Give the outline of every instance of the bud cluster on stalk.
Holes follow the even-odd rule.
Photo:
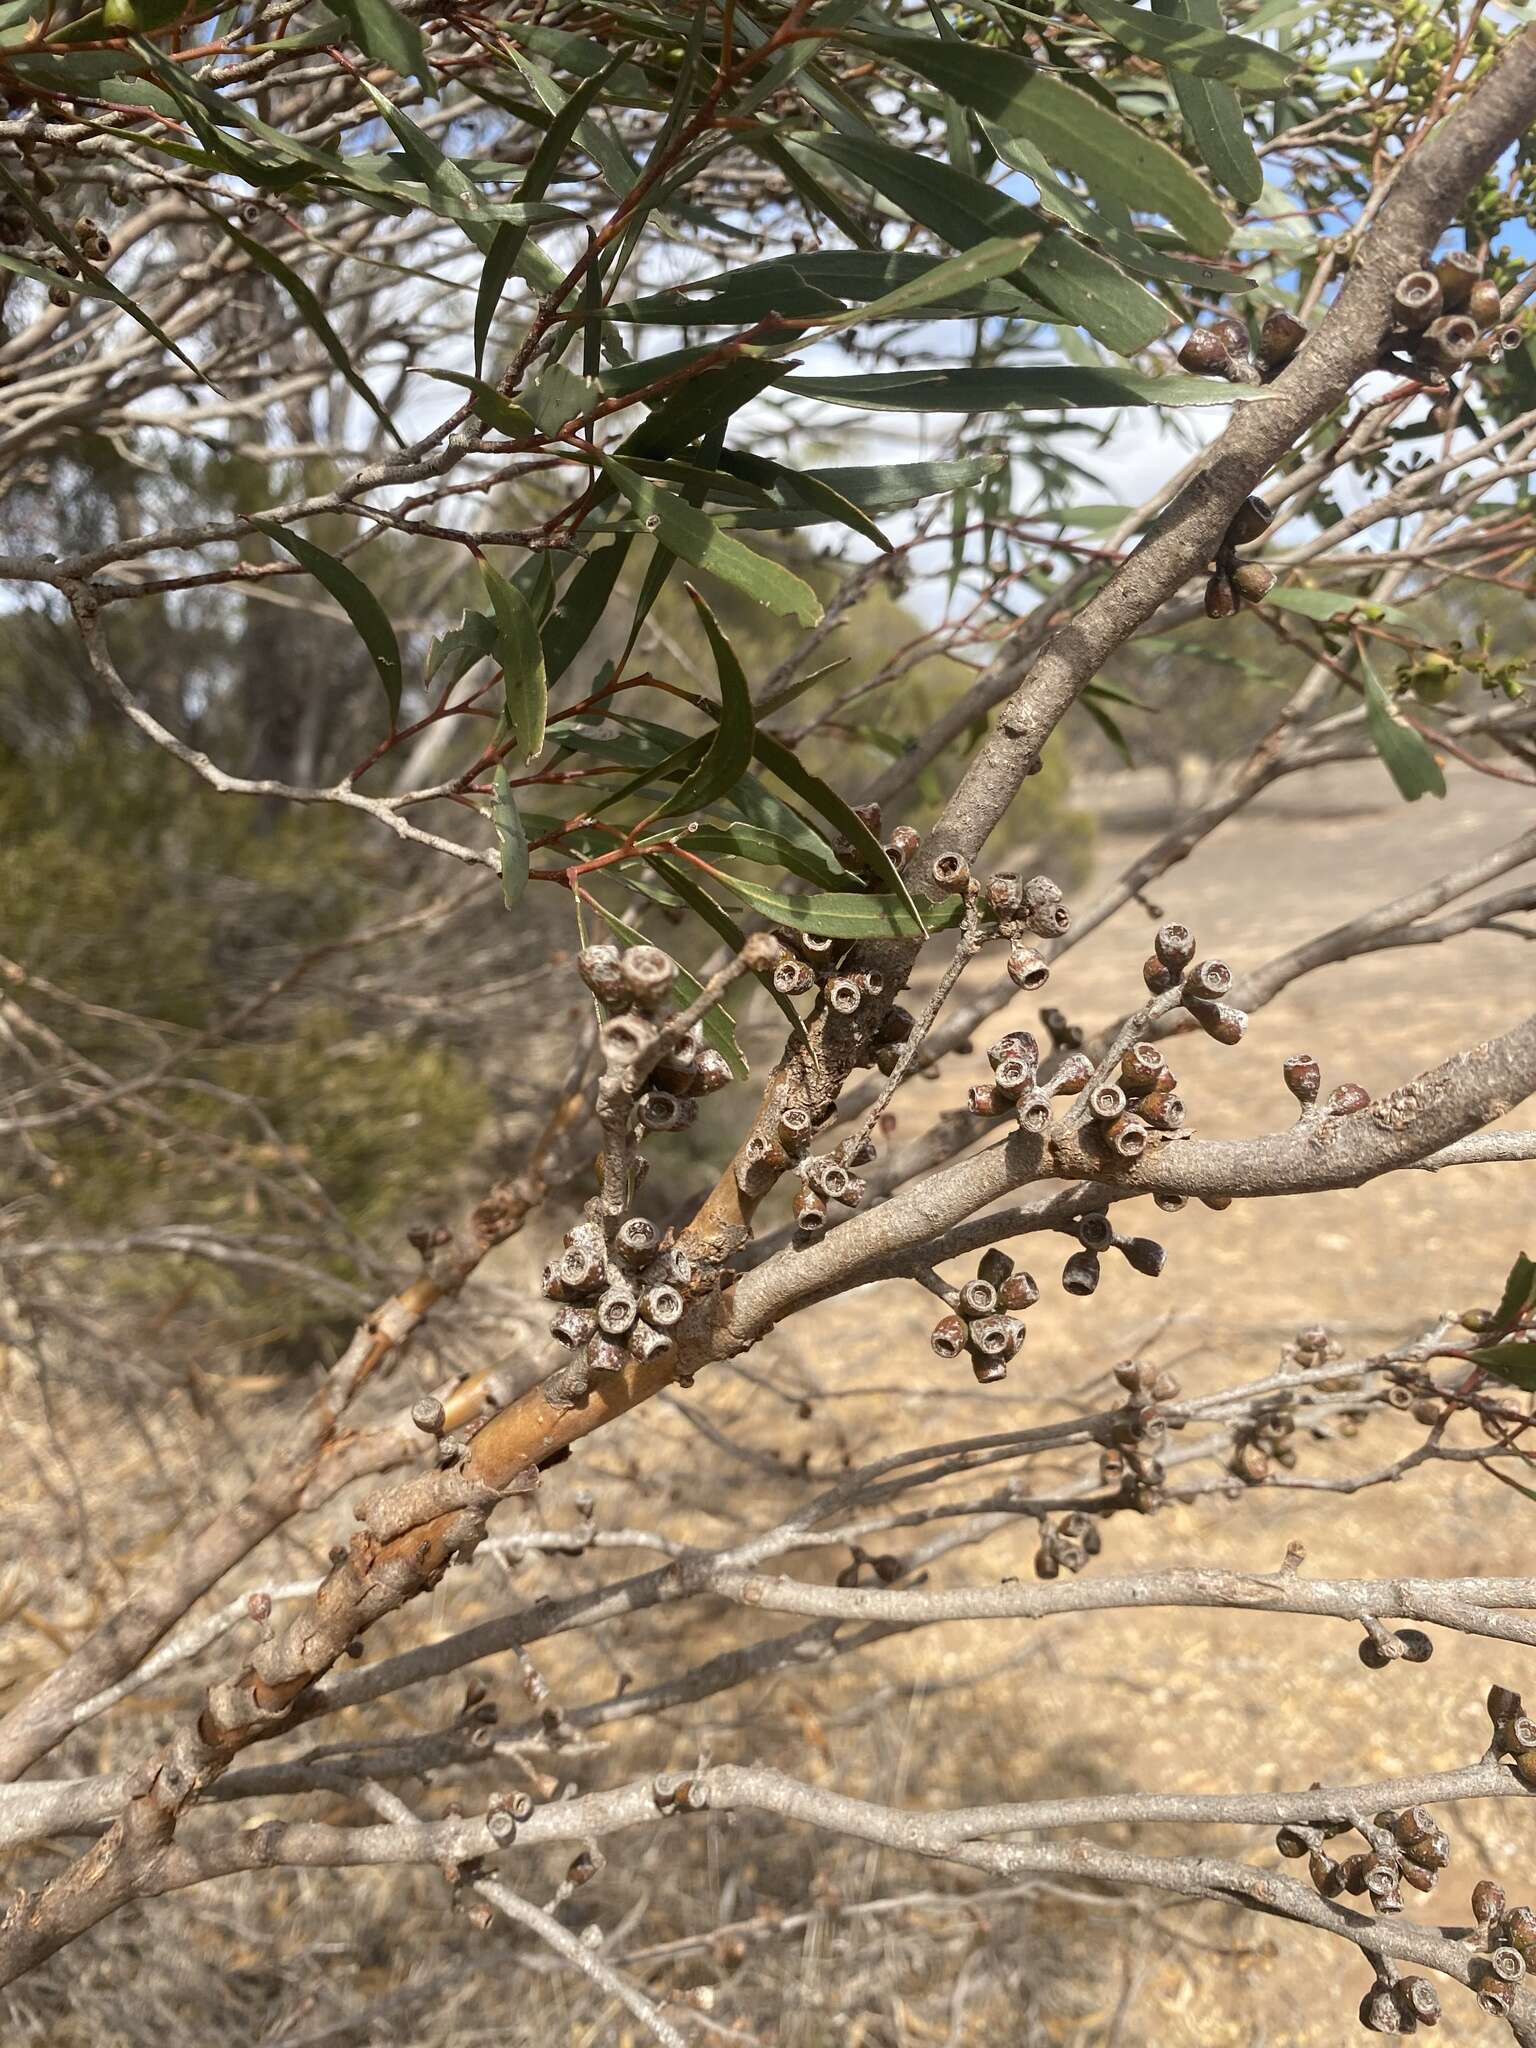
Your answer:
[[[1368,2031],[1390,2034],[1411,2034],[1420,2028],[1438,2025],[1442,2012],[1439,1994],[1429,1979],[1413,1975],[1401,1976],[1382,1958],[1376,1958],[1379,1977],[1361,2001],[1358,2011],[1359,2023]]]
[[[976,1379],[984,1385],[1004,1380],[1009,1362],[1016,1356],[1027,1335],[1023,1314],[1039,1300],[1039,1288],[1032,1275],[1016,1268],[1013,1259],[994,1246],[981,1255],[975,1278],[952,1292],[952,1307],[936,1324],[929,1339],[935,1354],[947,1360],[969,1355]]]
[[[1035,1575],[1044,1580],[1056,1579],[1063,1569],[1074,1575],[1080,1572],[1102,1549],[1101,1531],[1094,1516],[1081,1511],[1066,1514],[1058,1523],[1046,1516],[1041,1521],[1039,1543],[1034,1561]]]
[[[1474,1886],[1471,1903],[1480,1943],[1472,1961],[1471,1979],[1481,2010],[1493,2017],[1507,2017],[1526,1976],[1536,1969],[1536,1913],[1529,1906],[1509,1904],[1503,1887],[1493,1880],[1483,1879]],[[1490,1709],[1495,1695],[1505,1692],[1496,1686],[1490,1694]]]
[[[645,1217],[605,1218],[595,1202],[565,1236],[563,1254],[544,1268],[540,1291],[558,1305],[550,1324],[551,1335],[574,1352],[573,1363],[559,1378],[568,1398],[583,1398],[600,1376],[622,1372],[629,1364],[661,1363],[676,1354],[676,1331],[691,1304],[716,1286],[717,1273],[681,1251]]]
[[[1280,1854],[1290,1859],[1307,1858],[1309,1874],[1318,1894],[1330,1900],[1346,1894],[1367,1899],[1377,1914],[1394,1915],[1403,1911],[1403,1886],[1423,1894],[1431,1892],[1452,1857],[1448,1836],[1424,1807],[1411,1807],[1399,1812],[1378,1812],[1371,1823],[1341,1819],[1309,1824],[1291,1823],[1281,1827],[1275,1839]],[[1341,1858],[1326,1845],[1351,1831],[1362,1835],[1368,1847]]]
[[[1507,353],[1520,347],[1524,337],[1518,324],[1505,320],[1498,285],[1485,275],[1481,260],[1467,251],[1452,249],[1435,259],[1428,268],[1409,271],[1398,281],[1393,294],[1394,327],[1385,346],[1383,360],[1388,367],[1405,368],[1424,382],[1444,382],[1450,374],[1474,362],[1498,365]]]
[[[577,956],[577,971],[587,987],[609,1014],[601,1039],[606,1055],[621,1062],[640,1056],[671,1019],[677,964],[660,948],[645,943],[626,947],[603,943],[585,946]],[[658,1059],[636,1104],[636,1119],[643,1131],[670,1132],[686,1129],[696,1119],[698,1098],[724,1087],[733,1078],[725,1055],[706,1044],[697,1025]]]
[[[1110,1441],[1100,1453],[1099,1474],[1101,1484],[1118,1492],[1124,1505],[1142,1513],[1150,1513],[1162,1504],[1165,1469],[1159,1454],[1170,1428],[1183,1428],[1183,1418],[1168,1415],[1166,1404],[1177,1399],[1181,1386],[1174,1375],[1147,1360],[1124,1360],[1114,1368],[1114,1378],[1127,1395],[1125,1406],[1114,1413],[1110,1429]]]
[[[1267,597],[1278,581],[1274,572],[1258,560],[1238,560],[1237,548],[1259,540],[1273,522],[1274,512],[1264,499],[1250,495],[1236,511],[1217,550],[1211,575],[1204,593],[1204,610],[1210,619],[1225,619],[1234,616],[1243,604],[1257,605]]]
[[[1269,382],[1285,368],[1307,337],[1307,325],[1286,310],[1272,307],[1259,324],[1256,350],[1247,321],[1233,314],[1221,315],[1210,324],[1193,330],[1178,353],[1180,366],[1194,374],[1220,377],[1230,382],[1251,385]]]
[[[1247,1486],[1264,1484],[1276,1464],[1288,1470],[1297,1464],[1294,1419],[1288,1404],[1281,1403],[1269,1407],[1236,1430],[1227,1469]]]

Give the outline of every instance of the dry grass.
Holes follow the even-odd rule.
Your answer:
[[[567,1910],[598,1922],[654,1993],[685,1996],[697,2039],[810,2048],[1084,2044],[1084,2048],[1315,2048],[1352,2039],[1365,1965],[1318,1936],[1201,1905],[1099,1898],[1058,1888],[977,1901],[974,1878],[742,1819],[708,1815],[611,1848],[609,1867]],[[753,1356],[751,1378],[729,1371],[593,1440],[527,1512],[564,1527],[579,1487],[595,1495],[599,1523],[642,1522],[711,1543],[779,1514],[847,1457],[1050,1415],[1133,1351],[1176,1365],[1190,1391],[1261,1371],[1298,1323],[1324,1319],[1354,1347],[1402,1335],[1437,1309],[1486,1298],[1529,1229],[1529,1168],[1401,1176],[1360,1192],[1165,1218],[1170,1270],[1156,1289],[1117,1264],[1091,1304],[1048,1292],[1032,1318],[1026,1358],[1003,1389],[963,1388],[926,1348],[931,1313],[916,1289],[870,1289],[802,1316]],[[641,1725],[618,1721],[556,1768],[581,1788],[712,1757],[777,1763],[840,1790],[920,1804],[1112,1789],[1256,1789],[1455,1766],[1480,1751],[1488,1682],[1521,1683],[1521,1652],[1442,1636],[1431,1666],[1363,1672],[1350,1629],[1288,1618],[1186,1613],[931,1629]],[[338,1874],[219,1886],[122,1917],[0,2002],[8,2039],[59,2048],[380,2042],[424,2048],[632,2043],[635,2025],[506,1929],[474,1932],[437,1874]],[[154,1533],[193,1511],[224,1431],[259,1442],[274,1392],[121,1386],[90,1360],[45,1386],[13,1356],[6,1391],[37,1460],[8,1463],[6,1524],[24,1535],[0,1647],[0,1683],[18,1687],[86,1624],[112,1577],[143,1565]],[[1332,905],[1374,903],[1513,831],[1521,793],[1461,777],[1447,806],[1399,807],[1375,770],[1321,779],[1327,814],[1269,800],[1157,890],[1160,903],[1235,961],[1257,960],[1316,929]],[[1279,1058],[1305,1044],[1329,1076],[1382,1087],[1528,1009],[1529,964],[1518,939],[1478,935],[1447,954],[1391,952],[1304,981],[1263,1012],[1240,1052],[1181,1041],[1176,1065],[1202,1134],[1252,1132],[1285,1116]],[[1109,1525],[1105,1568],[1209,1561],[1270,1571],[1299,1537],[1310,1569],[1330,1573],[1523,1571],[1533,1509],[1475,1470],[1446,1468],[1358,1496],[1281,1492]],[[539,1671],[562,1706],[607,1697],[623,1670],[643,1685],[770,1626],[736,1610],[640,1615],[598,1644],[567,1636],[540,1650]],[[507,1573],[491,1560],[385,1630],[371,1656],[505,1605],[590,1584],[615,1561],[540,1556]],[[1456,1860],[1424,1917],[1458,1919],[1475,1876],[1490,1872],[1527,1897],[1532,1824],[1520,1805],[1450,1815]],[[1051,994],[1089,1025],[1121,1006],[1134,987],[1142,933],[1123,919],[1072,955]],[[190,1694],[180,1678],[77,1736],[52,1762],[73,1774],[133,1759]],[[324,1729],[328,1742],[443,1725],[463,1688],[445,1680]],[[1029,1572],[1030,1524],[937,1566],[937,1581]],[[1271,1863],[1263,1832],[1144,1829],[1113,1834],[1170,1853],[1195,1843]],[[1376,1439],[1304,1451],[1304,1476],[1406,1447],[1413,1424],[1376,1422]],[[342,1514],[302,1527],[249,1583],[313,1568]],[[401,1788],[425,1811],[478,1803],[511,1765],[448,1784]],[[1446,1998],[1457,2041],[1493,2044],[1506,2035],[1452,1988]],[[530,1718],[514,1659],[487,1666],[509,1729]],[[111,1430],[123,1453],[114,1486],[67,1449]],[[548,1898],[561,1872],[549,1859],[508,1870],[532,1898]],[[958,1101],[969,1076],[960,1060],[906,1114]],[[658,1948],[756,1918],[740,1940]],[[498,1278],[516,1280],[540,1247],[509,1246]],[[784,1396],[809,1382],[826,1389],[807,1419]],[[1135,841],[1110,830],[1100,853],[1104,871]],[[157,1401],[155,1427],[135,1436],[134,1404]],[[728,1434],[730,1449],[700,1434],[695,1415]],[[63,1844],[16,1870],[35,1878]]]

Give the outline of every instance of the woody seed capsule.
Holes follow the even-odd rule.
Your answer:
[[[1137,1106],[1139,1113],[1145,1121],[1155,1129],[1172,1132],[1181,1128],[1187,1117],[1187,1106],[1183,1098],[1171,1089],[1159,1089],[1140,1099]],[[1183,1198],[1169,1198],[1181,1203]]]
[[[1158,1087],[1168,1072],[1166,1060],[1156,1044],[1149,1041],[1141,1041],[1130,1046],[1121,1058],[1120,1083],[1127,1096],[1141,1096]]]
[[[1203,603],[1205,614],[1211,620],[1223,620],[1233,617],[1238,609],[1238,598],[1230,577],[1219,572],[1210,577],[1205,588]]]
[[[1036,1135],[1042,1134],[1049,1128],[1051,1120],[1051,1099],[1044,1091],[1035,1090],[1020,1097],[1015,1105],[1017,1122],[1021,1130]]]
[[[960,1314],[967,1319],[973,1319],[994,1316],[997,1310],[999,1298],[997,1288],[988,1281],[979,1277],[969,1282],[960,1290],[958,1304]]]
[[[1506,1895],[1502,1887],[1495,1881],[1483,1879],[1474,1886],[1471,1900],[1474,1917],[1480,1928],[1503,1915],[1506,1904]]]
[[[1477,259],[1464,250],[1449,250],[1435,261],[1434,270],[1442,289],[1444,305],[1453,312],[1467,301],[1473,287],[1482,276],[1482,267]]]
[[[854,976],[837,976],[829,979],[825,986],[826,999],[830,1008],[840,1015],[853,1015],[862,1003],[864,991]]]
[[[936,887],[947,893],[962,893],[971,879],[969,865],[964,856],[956,852],[949,852],[940,855],[934,862],[931,871],[931,877]]]
[[[1064,1291],[1075,1296],[1085,1297],[1093,1294],[1099,1283],[1101,1271],[1099,1257],[1091,1251],[1081,1250],[1069,1257],[1063,1269],[1062,1284]]]
[[[1000,1288],[1011,1275],[1014,1269],[1014,1263],[1010,1256],[995,1246],[987,1249],[982,1255],[978,1265],[978,1278],[996,1287]]]
[[[1127,1112],[1108,1124],[1103,1133],[1105,1140],[1118,1157],[1132,1160],[1145,1152],[1149,1138],[1149,1127],[1143,1118],[1134,1112]]]
[[[1114,1242],[1115,1234],[1114,1227],[1108,1216],[1102,1212],[1092,1212],[1076,1219],[1072,1227],[1081,1245],[1090,1250],[1099,1251],[1106,1249]]]
[[[1088,1106],[1091,1114],[1098,1120],[1108,1122],[1124,1114],[1128,1106],[1125,1092],[1114,1082],[1104,1082],[1093,1088],[1088,1099]]]
[[[1259,539],[1272,523],[1274,514],[1268,504],[1260,497],[1250,495],[1239,508],[1228,528],[1226,540],[1229,545],[1235,546],[1247,544]]]
[[[633,1266],[643,1266],[654,1256],[659,1240],[659,1234],[655,1225],[644,1217],[635,1216],[627,1219],[619,1226],[614,1235],[614,1247],[620,1258]]]
[[[590,1311],[573,1305],[567,1305],[558,1309],[549,1326],[551,1336],[559,1343],[575,1348],[585,1345],[593,1335],[597,1326],[596,1319]]]
[[[1038,952],[1030,948],[1015,948],[1008,956],[1006,964],[1007,973],[1014,986],[1025,992],[1032,993],[1043,987],[1049,978],[1049,965]]]
[[[1009,1319],[1001,1315],[991,1314],[979,1318],[970,1324],[968,1335],[969,1347],[978,1359],[1005,1359],[1016,1347]]]
[[[969,1113],[979,1116],[995,1116],[1003,1113],[1007,1106],[1006,1100],[1000,1096],[991,1082],[972,1084],[968,1087],[967,1106]]]
[[[792,958],[781,961],[774,970],[772,978],[775,991],[783,996],[792,996],[805,993],[815,985],[815,976],[810,966],[804,961]]]
[[[999,1286],[998,1297],[1000,1306],[1007,1311],[1022,1312],[1036,1304],[1039,1299],[1039,1288],[1032,1275],[1023,1271],[1015,1271]]]
[[[967,1336],[966,1325],[957,1314],[949,1314],[940,1319],[931,1332],[930,1339],[931,1348],[940,1358],[948,1360],[956,1358],[966,1347]]]
[[[620,957],[620,970],[626,988],[637,1006],[648,1011],[660,1008],[670,997],[677,967],[668,955],[659,948],[649,945],[639,945],[627,948]]]
[[[1214,1002],[1225,996],[1231,988],[1232,976],[1230,966],[1219,960],[1207,960],[1189,968],[1183,976],[1183,988],[1186,995],[1202,1000]]]
[[[610,1337],[622,1337],[634,1324],[638,1310],[637,1298],[625,1287],[614,1287],[606,1291],[597,1303],[597,1323],[604,1334]]]
[[[1416,270],[1408,273],[1400,280],[1393,293],[1394,316],[1400,326],[1415,332],[1421,331],[1441,313],[1444,302],[1443,289],[1438,278],[1430,271]]]
[[[915,829],[907,825],[901,825],[894,828],[885,845],[885,850],[892,863],[899,871],[907,865],[920,846],[920,835]]]
[[[1163,994],[1174,987],[1177,981],[1177,975],[1154,955],[1144,961],[1142,968],[1143,981],[1149,992],[1155,995]]]
[[[676,1349],[674,1339],[667,1332],[656,1329],[643,1320],[637,1320],[628,1336],[628,1347],[634,1358],[642,1364],[657,1362],[671,1355]]]
[[[1405,2017],[1410,2015],[1419,2025],[1432,2026],[1440,2021],[1442,2009],[1438,1994],[1429,1980],[1415,1976],[1401,1978],[1395,1987],[1395,1997]]]
[[[1194,957],[1196,942],[1193,934],[1186,925],[1171,921],[1160,927],[1154,938],[1154,950],[1158,959],[1167,967],[1177,973],[1181,973]]]
[[[1470,359],[1477,343],[1479,331],[1476,321],[1463,314],[1447,314],[1431,322],[1423,334],[1418,353],[1433,368],[1444,371],[1456,368]]]

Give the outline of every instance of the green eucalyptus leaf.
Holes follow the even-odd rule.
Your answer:
[[[482,559],[478,567],[492,604],[496,629],[495,655],[503,668],[506,718],[517,735],[520,759],[532,761],[544,746],[548,694],[541,641],[534,614],[523,592]]]
[[[252,525],[279,545],[315,577],[343,609],[357,631],[373,661],[387,701],[392,731],[397,723],[402,689],[402,669],[398,642],[385,609],[369,586],[348,566],[310,540],[275,521],[258,517],[251,520]]]
[[[1400,720],[1385,689],[1367,665],[1363,665],[1367,727],[1373,744],[1404,800],[1414,802],[1427,793],[1443,799],[1447,792],[1443,774],[1425,738]]]
[[[529,878],[529,850],[525,828],[516,805],[505,768],[498,765],[493,780],[494,799],[492,819],[499,851],[503,900],[508,909],[515,908],[525,893]]]

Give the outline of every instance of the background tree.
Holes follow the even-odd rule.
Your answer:
[[[1393,1340],[1353,1354],[1315,1317],[1307,1271],[1284,1275],[1296,1337],[1187,1386],[1172,1322],[1078,1385],[1050,1360],[1057,1309],[1163,1273],[1154,1209],[1216,1270],[1245,1208],[1453,1168],[1525,1176],[1536,1135],[1497,1125],[1536,1091],[1536,1018],[1511,974],[1469,1014],[1437,949],[1531,937],[1536,717],[1524,686],[1536,366],[1527,332],[1536,38],[1511,9],[1156,5],[537,8],[265,4],[213,14],[142,0],[53,14],[20,0],[0,14],[5,578],[13,594],[0,753],[8,864],[3,1042],[14,1189],[0,1220],[14,1493],[0,1833],[16,1864],[0,1945],[13,2023],[39,2038],[163,2035],[160,1920],[232,1880],[277,1941],[334,1867],[370,1872],[345,1995],[307,1960],[250,1980],[217,1940],[183,1945],[178,1984],[221,2031],[296,2039],[392,2024],[400,1949],[448,1890],[463,1919],[422,1946],[433,2039],[468,2038],[476,1936],[512,1924],[521,1967],[580,1973],[581,2007],[528,2003],[525,2037],[779,2038],[763,1939],[843,1923],[844,1989],[796,2038],[913,2038],[857,1929],[924,1906],[909,1874],[1038,1935],[1044,1897],[1210,1900],[1334,1935],[1370,1963],[1358,2018],[1379,2033],[1433,2023],[1446,1978],[1522,2042],[1536,2041],[1536,1917],[1456,1817],[1536,1784],[1536,1726],[1507,1682],[1536,1636],[1536,1579],[1418,1569],[1413,1508],[1368,1576],[1305,1570],[1305,1504],[1465,1477],[1518,1505],[1536,1375],[1536,1273],[1503,1216],[1478,1218],[1486,1310],[1401,1301]],[[1359,1651],[1293,1675],[1376,1702],[1446,1640],[1499,1651],[1440,1684],[1487,1687],[1492,1736],[1370,1775],[1221,1755],[1215,1791],[1145,1783],[1140,1721],[1115,1707],[1117,1614],[1213,1610],[1346,1621]],[[828,1718],[801,1682],[932,1625],[1104,1616],[1076,1648],[1122,1736],[1094,1769],[1070,1740],[1025,1778],[1006,1744],[963,1801],[829,1775]],[[1293,782],[1361,762],[1395,804],[1457,795],[1470,835],[1445,868],[1372,896],[1347,854],[1315,879],[1296,846],[1229,905],[1234,971],[1160,904],[1172,868]],[[1300,1050],[1258,1076],[1246,1020],[1321,970],[1421,946],[1438,965],[1407,1070],[1381,1070],[1370,1006],[1324,1008],[1330,1069]],[[1090,749],[1209,771],[1105,876],[1067,762]],[[907,1969],[962,2042],[1018,2009],[1017,1957],[916,1939]],[[927,1294],[930,1354],[879,1347],[872,1381],[816,1335]],[[897,1853],[908,1891],[850,1896],[805,1862],[808,1838]],[[1283,1506],[1284,1560],[1220,1562],[1206,1519],[1231,1502]],[[712,1906],[639,1932],[665,1858],[712,1871]],[[1155,1823],[1279,1831],[1247,1861],[1128,1833]],[[1168,2037],[1137,2000],[1141,1919],[1103,2038]],[[1069,1240],[1058,1296],[1023,1268],[1043,1233]],[[477,1665],[519,1678],[531,1715],[489,1697]],[[793,1739],[749,1718],[792,1698]],[[1103,1969],[1061,1943],[1059,1981]],[[963,1725],[937,1754],[977,1763]]]

